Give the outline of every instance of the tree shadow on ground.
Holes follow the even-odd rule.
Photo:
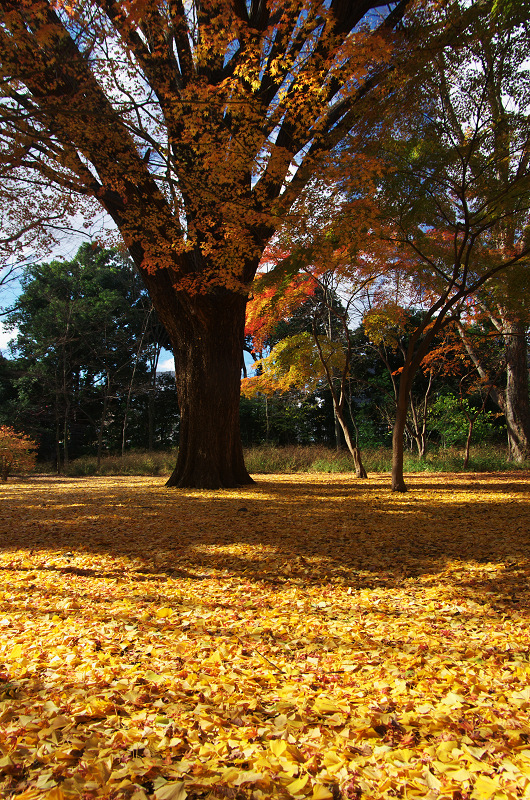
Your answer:
[[[88,552],[141,559],[146,580],[153,571],[177,577],[197,577],[212,569],[279,584],[286,581],[321,582],[331,579],[393,586],[410,577],[440,574],[447,563],[461,560],[478,564],[512,562],[520,564],[529,554],[530,526],[529,474],[518,473],[506,475],[424,476],[409,476],[410,491],[404,495],[389,492],[386,476],[360,482],[349,476],[259,477],[254,485],[236,492],[189,492],[168,490],[159,481],[139,478],[85,479],[42,479],[10,485],[4,495],[1,550],[68,551],[80,548]],[[66,563],[64,569],[77,570],[76,565]]]

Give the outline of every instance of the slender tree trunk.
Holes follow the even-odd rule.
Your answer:
[[[69,445],[68,441],[69,431],[69,427],[68,423],[69,419],[69,403],[67,403],[63,422],[63,460],[65,473],[69,465]]]
[[[270,424],[269,409],[268,398],[265,394],[265,417],[266,421],[265,440],[267,444],[269,442],[270,432]]]
[[[392,491],[407,492],[407,487],[404,480],[403,469],[403,440],[406,426],[410,393],[415,375],[434,338],[447,322],[447,315],[458,296],[444,305],[434,323],[429,325],[427,332],[425,322],[413,333],[408,346],[403,367],[400,373],[399,384],[399,389],[396,396],[396,416],[393,431],[393,449],[391,487]],[[424,338],[420,341],[414,353],[415,346],[422,333]]]
[[[426,444],[426,440],[425,436],[420,432],[415,438],[416,447],[418,452],[418,457],[421,459],[425,457],[427,448]]]
[[[131,376],[129,383],[125,409],[122,428],[121,456],[124,457],[126,441],[126,433],[128,421],[128,416],[130,408],[130,404],[134,380],[141,353],[143,347],[143,343],[148,324],[153,308],[152,306],[147,315],[135,356],[135,359]]]
[[[465,456],[463,465],[463,469],[467,468],[469,462],[470,452],[470,447],[471,441],[474,425],[474,418],[468,418],[468,433],[465,448]]]
[[[506,332],[505,339],[506,369],[505,415],[507,425],[509,458],[516,462],[521,462],[530,457],[530,416],[529,393],[529,374],[527,358],[526,333],[523,325],[511,323],[505,327]]]
[[[341,428],[343,431],[343,427],[340,421],[335,408],[334,409],[334,426],[335,436],[336,452],[340,452],[343,448],[343,444],[341,436]]]
[[[407,419],[408,410],[409,388],[413,376],[409,378],[406,373],[406,368],[405,366],[400,376],[400,383],[396,403],[396,414],[393,431],[393,440],[392,468],[391,485],[392,491],[406,492],[407,488],[404,480],[403,469],[404,447],[404,435]]]
[[[148,451],[151,452],[154,450],[155,426],[155,401],[157,390],[157,371],[161,349],[161,345],[156,341],[153,346],[154,350],[150,362],[151,369],[150,380],[150,384],[147,397],[148,427]]]
[[[181,417],[178,460],[175,469],[166,486],[213,489],[234,487],[253,482],[245,468],[239,426],[239,411],[241,368],[241,354],[243,346],[246,298],[239,294],[219,289],[203,295],[198,294],[189,301],[186,311],[176,319],[168,332],[171,336],[175,358],[177,392]]]
[[[107,416],[108,408],[108,400],[110,389],[110,377],[108,371],[107,372],[105,382],[103,405],[98,434],[97,464],[97,471],[99,472],[101,464],[102,455],[103,439],[104,428]]]
[[[393,387],[396,409],[393,427],[392,444],[392,461],[391,484],[392,491],[406,492],[407,488],[404,481],[403,470],[404,448],[404,438],[407,424],[409,392],[405,390],[404,371],[401,372],[399,382],[397,380],[394,372],[387,357],[385,348],[379,345],[378,350],[379,354],[388,371]],[[407,359],[406,353],[404,353],[405,363]]]
[[[148,392],[147,402],[148,422],[148,451],[151,452],[154,450],[154,406],[155,392],[156,390],[153,386]]]
[[[498,321],[490,314],[491,319],[504,336],[504,347],[506,370],[506,387],[504,391],[491,387],[489,395],[505,416],[507,427],[509,459],[518,462],[530,457],[530,417],[528,361],[525,326],[520,323],[509,322],[502,313],[502,322]],[[458,330],[467,352],[474,364],[481,378],[485,380],[489,377],[480,360],[479,356],[474,350],[462,326],[458,325]]]
[[[60,430],[60,422],[58,412],[56,409],[56,424],[55,439],[56,461],[56,468],[57,474],[61,474],[61,465]]]
[[[359,447],[353,443],[343,413],[343,409],[338,407],[337,406],[334,400],[334,409],[335,417],[339,424],[342,430],[347,447],[354,461],[356,477],[361,478],[368,478],[367,473],[362,463],[361,452]]]

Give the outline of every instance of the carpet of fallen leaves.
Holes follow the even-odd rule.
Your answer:
[[[506,800],[530,796],[530,594],[530,474],[411,476],[408,495],[390,494],[387,475],[360,482],[349,476],[261,476],[254,486],[239,491],[197,492],[166,489],[159,478],[30,479],[0,486],[0,793],[3,798],[63,800],[96,798],[178,800],[198,798],[347,800],[395,798]]]

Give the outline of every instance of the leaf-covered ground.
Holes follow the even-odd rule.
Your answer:
[[[412,476],[408,495],[391,495],[386,475],[359,482],[348,476],[261,476],[254,487],[234,492],[185,492],[165,489],[160,478],[66,479],[38,478],[0,486],[0,788],[2,797],[22,800],[88,798],[179,800],[198,798],[312,798],[316,800],[404,798],[530,798],[530,632],[529,627],[530,475]]]

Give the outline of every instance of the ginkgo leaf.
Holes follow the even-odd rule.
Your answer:
[[[287,748],[287,742],[282,739],[277,739],[269,742],[269,747],[273,754],[278,757],[284,754]]]
[[[143,790],[141,789],[137,789],[131,796],[131,800],[148,800],[147,796]]]
[[[325,786],[321,784],[316,784],[313,789],[312,800],[331,800],[333,797],[333,793]]]
[[[67,800],[63,790],[59,785],[49,791],[46,796],[46,800]]]
[[[471,779],[473,773],[468,770],[461,768],[457,769],[453,769],[447,773],[449,778],[454,781],[458,783],[462,783]]]
[[[164,618],[169,617],[173,613],[171,608],[166,607],[162,607],[160,608],[155,610],[155,616],[159,618]]]
[[[496,777],[492,778],[484,775],[480,775],[476,779],[471,796],[475,800],[487,800],[496,794],[499,789],[499,783]]]
[[[164,786],[157,789],[154,794],[155,800],[185,800],[187,793],[183,782],[178,781],[176,782],[167,782]]]
[[[310,779],[309,775],[305,774],[296,780],[288,784],[286,788],[292,795],[296,795],[300,793],[307,785]]]
[[[334,714],[344,709],[338,704],[332,700],[322,695],[317,698],[315,702],[314,707],[317,712],[321,714]]]
[[[424,771],[424,775],[425,781],[428,787],[437,791],[439,791],[442,785],[440,780],[432,773],[428,769]]]
[[[251,771],[242,771],[239,775],[232,783],[236,786],[240,786],[246,783],[254,784],[260,781],[264,778],[264,774],[259,772]]]

